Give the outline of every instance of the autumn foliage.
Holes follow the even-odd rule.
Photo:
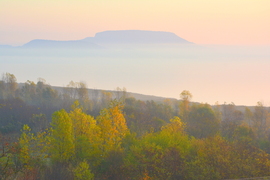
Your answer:
[[[269,110],[260,102],[252,110],[247,107],[241,111],[233,103],[229,104],[211,106],[207,104],[189,102],[192,96],[187,90],[181,93],[182,100],[176,101],[166,100],[162,103],[151,101],[142,101],[118,95],[113,101],[111,93],[103,93],[101,100],[96,102],[87,97],[84,84],[79,84],[79,95],[74,95],[73,89],[68,87],[65,92],[65,96],[59,97],[56,91],[47,86],[42,82],[36,85],[29,81],[23,86],[22,91],[16,91],[15,77],[7,74],[10,80],[2,86],[12,92],[9,93],[0,89],[0,96],[6,98],[0,99],[0,137],[1,141],[0,148],[0,179],[40,180],[84,180],[88,179],[137,180],[159,180],[169,179],[173,180],[222,179],[234,179],[270,176]],[[51,119],[40,112],[51,113]],[[16,130],[21,127],[20,133]],[[16,97],[20,92],[22,96]],[[70,86],[75,86],[72,82]],[[99,113],[95,112],[100,109]]]

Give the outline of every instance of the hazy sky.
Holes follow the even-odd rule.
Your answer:
[[[198,44],[255,45],[270,45],[270,0],[0,0],[0,44],[21,45],[33,39],[42,39],[65,40],[80,39],[91,36],[94,36],[96,32],[111,30],[143,30],[166,31],[173,32],[183,38]]]

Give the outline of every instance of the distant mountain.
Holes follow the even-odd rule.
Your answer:
[[[177,43],[186,44],[190,44],[192,43],[188,41],[182,38],[181,38],[175,34],[170,32],[157,31],[153,31],[133,30],[120,30],[118,31],[107,31],[96,33],[95,37],[90,37],[83,39],[85,41],[99,44],[100,43],[116,44],[120,43],[133,44],[131,43],[138,44],[162,44]]]
[[[0,49],[2,49],[13,48],[13,46],[7,45],[0,45]]]
[[[47,40],[35,39],[37,40],[33,40],[23,45],[22,47],[27,48],[44,48],[48,49],[53,48],[63,48],[67,49],[71,48],[73,49],[80,48],[85,48],[90,49],[88,48],[94,49],[92,48],[97,49],[102,48],[102,47],[94,43],[90,42],[83,41],[81,40],[67,41],[63,41]]]
[[[119,30],[117,31],[107,31],[96,33],[95,37],[88,37],[84,39],[80,40],[64,41],[48,40],[36,39],[29,42],[19,47],[20,48],[29,48],[52,49],[103,49],[103,44],[114,44],[112,45],[121,44],[128,44],[133,45],[150,44],[148,45],[157,44],[194,44],[180,37],[175,34],[170,32],[156,31],[130,30]],[[13,48],[12,46],[4,45],[0,45],[0,49]]]

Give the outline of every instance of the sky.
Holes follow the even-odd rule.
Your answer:
[[[21,45],[35,39],[66,40],[75,40],[93,36],[98,32],[109,30],[141,30],[164,31],[172,32],[189,41],[199,44],[245,45],[270,45],[270,0],[0,0],[0,44],[6,44],[16,46]]]

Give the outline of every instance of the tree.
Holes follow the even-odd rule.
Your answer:
[[[195,105],[193,106],[190,112],[187,123],[187,132],[191,135],[197,138],[203,138],[211,136],[213,136],[219,132],[220,124],[220,122],[215,115],[215,114],[210,105],[206,104],[202,104],[197,106]]]
[[[239,141],[231,142],[220,136],[216,134],[216,136],[203,139],[195,140],[193,142],[193,155],[189,161],[188,172],[188,179],[236,179],[267,176],[270,174],[268,168],[270,167],[269,160],[269,154],[243,141]]]
[[[18,144],[16,143],[11,143],[11,139],[4,136],[0,133],[0,178],[1,180],[14,179],[17,175],[17,173],[21,170],[19,166],[13,161],[17,156],[18,158],[17,154],[19,153],[18,149]]]
[[[165,131],[169,133],[169,134],[180,133],[184,133],[184,130],[186,126],[186,124],[182,122],[180,118],[176,116],[177,117],[175,117],[171,119],[169,124],[162,127],[162,132],[166,132]]]
[[[91,101],[90,103],[89,95],[88,91],[87,86],[85,83],[81,82],[80,83],[79,81],[77,90],[78,92],[78,98],[80,102],[86,110],[90,110],[92,109],[91,105],[92,107]]]
[[[0,99],[4,99],[5,97],[5,92],[6,94],[5,89],[5,83],[2,79],[0,82]]]
[[[59,110],[61,111],[56,111],[52,116],[52,120],[51,127],[52,125],[51,134],[51,140],[50,138],[51,144],[51,150],[50,148],[52,159],[57,162],[67,162],[73,158],[74,156],[75,151],[74,136],[74,132],[73,128],[72,121],[68,114],[65,110]]]
[[[251,127],[251,123],[253,118],[253,114],[251,110],[247,107],[245,109],[245,120],[246,120],[249,127]]]
[[[138,177],[135,179],[140,179],[144,172],[150,177],[154,179],[183,179],[187,173],[185,170],[186,168],[186,161],[191,149],[190,138],[184,133],[185,124],[181,121],[179,117],[175,117],[169,121],[171,122],[164,126],[160,132],[152,132],[145,135],[131,147],[127,157],[126,164],[127,168],[131,169],[130,172],[132,177]]]
[[[110,92],[102,91],[101,94],[101,107],[103,108],[107,108],[112,100],[112,93]]]
[[[253,127],[255,131],[259,138],[266,138],[267,123],[267,112],[262,102],[257,102],[257,106],[255,108],[253,123]]]
[[[7,98],[15,98],[15,92],[17,88],[18,84],[17,85],[17,80],[15,76],[15,75],[8,73],[4,73],[2,76],[2,80],[4,83],[5,87],[5,91],[7,94]]]
[[[88,115],[87,114],[83,112],[81,107],[79,107],[79,102],[77,101],[75,101],[73,106],[72,107],[73,110],[69,113],[69,116],[72,120],[74,131],[74,136],[75,138],[82,135],[86,135],[87,137],[91,137],[91,129],[94,129],[96,125],[96,122],[92,116]]]
[[[44,101],[46,105],[49,106],[49,104],[55,101],[56,101],[56,99],[58,96],[58,92],[50,87],[46,87],[46,88],[42,90],[43,103]]]
[[[213,110],[215,114],[215,115],[220,122],[222,121],[222,116],[221,107],[217,101],[213,107]]]
[[[100,139],[100,130],[98,126],[96,125],[96,121],[92,116],[88,115],[81,110],[83,109],[79,107],[79,102],[77,101],[76,100],[73,106],[73,110],[69,113],[69,117],[71,118],[73,126],[73,129],[75,141],[75,150],[77,159],[81,160],[86,159],[90,159],[96,156],[100,155],[99,149]]]
[[[233,140],[236,142],[243,142],[249,144],[247,143],[254,144],[255,144],[255,134],[252,128],[247,125],[243,124],[238,126],[237,126],[234,131],[233,136]]]
[[[21,170],[25,179],[36,179],[38,175],[38,173],[41,173],[40,169],[45,166],[45,162],[47,162],[48,152],[48,138],[47,133],[46,131],[42,132],[38,132],[35,136],[31,131],[30,127],[28,125],[24,125],[22,131],[22,133],[19,139],[19,151],[18,158],[20,163],[17,163],[17,166],[21,167]]]
[[[43,94],[43,90],[47,85],[46,84],[46,80],[42,78],[38,78],[38,81],[36,85],[36,92],[39,103],[41,103]]]
[[[68,98],[74,99],[72,100],[76,99],[77,95],[77,89],[76,91],[77,85],[77,83],[72,81],[70,81],[70,82],[65,89],[65,93],[70,97]]]
[[[74,173],[74,180],[93,180],[94,178],[94,174],[91,173],[88,163],[85,161],[81,161],[83,162],[80,162],[76,168],[75,167],[73,171]]]
[[[28,81],[24,83],[24,85],[21,89],[20,93],[23,99],[26,101],[31,103],[32,102],[35,100],[36,92],[36,85],[33,81],[29,81],[28,79]]]
[[[30,124],[33,126],[31,126],[34,132],[42,132],[42,130],[44,130],[48,128],[49,124],[49,123],[45,115],[46,114],[32,114],[32,116],[30,120]]]
[[[234,103],[229,103],[231,104],[226,104],[222,105],[222,113],[221,130],[222,136],[227,138],[228,139],[233,139],[233,135],[236,128],[241,124],[244,119],[244,115],[241,111],[236,109],[236,107]]]
[[[32,131],[28,125],[24,125],[22,131],[21,137],[19,139],[20,151],[20,155],[19,155],[21,163],[22,164],[27,168],[29,168],[31,159],[30,146],[30,142],[33,138],[33,134],[29,132]]]
[[[185,90],[180,94],[181,101],[180,102],[179,108],[180,116],[182,119],[182,120],[186,122],[188,120],[188,116],[190,108],[190,100],[192,99],[192,95],[189,91]]]
[[[122,107],[117,101],[113,101],[108,109],[103,109],[100,114],[97,118],[98,126],[100,127],[101,131],[101,137],[103,141],[102,146],[103,152],[105,153],[111,150],[117,149],[121,147],[122,140],[126,135],[129,132],[126,123],[126,121],[122,112]]]
[[[76,88],[75,90],[76,85],[72,80],[67,86],[63,88],[62,99],[64,109],[69,109],[76,98]]]
[[[124,86],[122,89],[119,87],[117,87],[116,90],[116,98],[119,102],[120,101],[124,103],[127,96],[126,88]]]

